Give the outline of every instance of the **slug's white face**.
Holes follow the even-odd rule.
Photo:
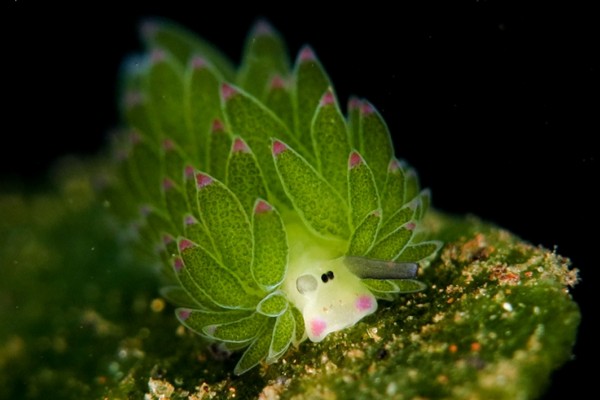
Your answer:
[[[314,262],[308,265],[304,264],[304,268],[298,269],[297,273],[288,275],[286,282],[286,290],[288,297],[303,314],[307,336],[312,342],[320,342],[330,333],[353,325],[366,316],[376,311],[377,307],[377,301],[371,292],[361,283],[360,279],[349,271],[340,258],[322,262]]]

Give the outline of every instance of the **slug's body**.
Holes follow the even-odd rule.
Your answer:
[[[394,157],[390,137],[383,119],[367,101],[350,100],[347,118],[342,115],[328,78],[311,49],[304,47],[292,69],[280,38],[266,23],[259,23],[250,36],[241,68],[237,73],[225,57],[181,28],[165,23],[150,22],[142,29],[149,53],[128,64],[124,80],[123,112],[128,133],[116,137],[118,165],[112,187],[119,195],[115,210],[125,220],[134,220],[140,249],[162,260],[165,283],[162,294],[180,307],[176,315],[185,326],[212,341],[222,342],[231,350],[246,349],[234,371],[239,375],[262,361],[275,362],[291,346],[307,338],[317,343],[333,332],[351,326],[377,309],[377,299],[393,300],[395,294],[422,290],[425,286],[416,280],[418,261],[435,253],[441,244],[425,240],[419,224],[429,204],[429,191],[419,191],[416,175]]]

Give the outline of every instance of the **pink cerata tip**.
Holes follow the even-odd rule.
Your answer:
[[[283,142],[276,140],[273,142],[272,151],[273,155],[277,156],[278,155],[287,150],[287,147]]]
[[[178,313],[179,318],[183,321],[187,320],[191,314],[191,310],[185,309],[181,310],[179,310]]]
[[[176,257],[173,262],[173,266],[176,271],[178,272],[182,270],[184,266],[183,260],[179,257]]]
[[[283,89],[285,86],[285,82],[283,78],[279,75],[275,75],[272,79],[270,85],[271,89]]]
[[[321,100],[321,105],[323,106],[332,104],[335,102],[335,98],[333,92],[330,90],[328,90],[323,96]]]
[[[300,61],[304,62],[305,61],[311,61],[316,59],[315,53],[314,52],[311,47],[307,46],[306,46],[301,49],[299,56]]]
[[[235,153],[239,153],[240,152],[244,153],[248,153],[249,149],[245,142],[240,138],[236,138],[233,143],[232,147],[232,151]]]
[[[361,105],[361,113],[364,115],[369,115],[373,113],[375,111],[373,106],[369,103],[365,101]]]
[[[186,239],[182,239],[179,243],[179,250],[182,251],[189,248],[193,246],[193,244],[190,240]]]
[[[163,178],[162,186],[165,191],[167,191],[173,188],[174,184],[174,183],[171,179],[167,178],[165,178],[164,180]]]
[[[206,67],[207,63],[207,62],[203,57],[199,56],[194,56],[191,62],[192,68],[197,69],[201,69]]]
[[[235,95],[235,94],[239,92],[232,86],[226,83],[223,83],[221,87],[221,94],[224,100],[226,101]]]
[[[349,160],[349,166],[351,169],[363,162],[362,158],[358,152],[355,151],[351,153]]]
[[[207,186],[211,184],[213,181],[212,177],[208,175],[202,173],[198,173],[196,176],[196,180],[198,188],[202,188]]]
[[[351,97],[349,101],[348,106],[349,110],[352,111],[360,108],[361,104],[361,101],[356,97]]]
[[[165,52],[161,49],[156,49],[154,50],[153,50],[150,56],[150,59],[152,63],[157,63],[162,62],[165,58],[166,57]]]
[[[223,132],[225,129],[224,123],[219,119],[218,118],[213,120],[211,129],[213,133],[219,132]]]
[[[269,204],[262,200],[259,200],[256,205],[255,208],[254,212],[257,214],[262,214],[268,212],[272,210],[272,208]]]

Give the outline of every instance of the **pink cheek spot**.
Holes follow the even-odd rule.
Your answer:
[[[320,337],[325,330],[327,326],[326,322],[320,319],[312,319],[310,323],[310,328],[313,336],[318,337]]]
[[[373,299],[369,296],[363,295],[358,298],[355,303],[355,306],[358,311],[362,312],[370,310],[373,308]]]

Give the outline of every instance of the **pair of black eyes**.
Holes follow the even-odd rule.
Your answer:
[[[321,275],[321,280],[325,283],[326,283],[330,280],[332,280],[334,279],[334,275],[332,271],[328,271],[328,272]]]

